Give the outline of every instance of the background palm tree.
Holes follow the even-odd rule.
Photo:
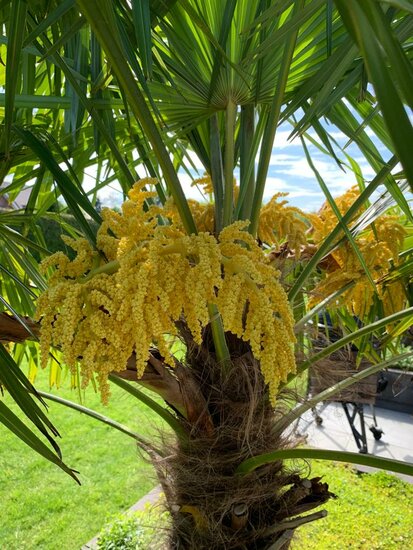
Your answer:
[[[37,268],[39,258],[47,255],[48,240],[39,220],[55,220],[69,236],[83,234],[94,246],[101,217],[95,206],[99,188],[118,181],[125,196],[142,173],[156,178],[157,202],[164,205],[171,196],[186,233],[193,234],[198,230],[178,177],[178,170],[191,171],[191,151],[196,154],[212,180],[215,235],[237,220],[250,220],[249,233],[257,237],[266,178],[277,130],[283,122],[290,121],[338,223],[311,255],[303,256],[284,281],[300,330],[321,308],[309,309],[306,291],[314,286],[314,272],[336,247],[346,243],[356,254],[368,280],[376,280],[360,250],[357,237],[394,203],[409,224],[413,220],[401,181],[413,185],[412,128],[408,110],[412,105],[412,8],[409,2],[292,0],[164,1],[66,1],[36,2],[14,1],[0,4],[3,31],[0,72],[4,82],[0,168],[4,189],[11,201],[27,185],[31,191],[25,210],[6,210],[0,214],[2,304],[15,318],[2,315],[4,339],[16,339],[16,327],[21,326],[21,338],[37,339],[37,325],[31,324],[36,296],[48,286]],[[197,343],[183,321],[178,327],[187,352],[172,375],[159,350],[153,349],[143,376],[139,380],[132,361],[122,374],[110,378],[160,413],[176,432],[177,444],[169,460],[159,458],[164,452],[141,443],[151,455],[165,489],[174,524],[172,543],[176,548],[285,548],[296,525],[323,515],[289,520],[329,499],[328,486],[288,470],[281,459],[296,456],[316,456],[317,451],[291,449],[285,433],[308,403],[284,415],[291,401],[274,409],[268,401],[268,390],[248,344],[224,331],[217,312],[211,309],[211,325],[203,329],[202,343]],[[413,321],[410,308],[381,319],[382,306],[379,294],[356,332],[353,317],[342,308],[338,317],[345,333],[341,340],[299,361],[299,373],[347,343],[356,341],[360,351],[376,363],[369,373],[387,364],[384,348],[379,355],[370,345],[372,333],[394,351],[394,338]],[[0,383],[13,395],[21,408],[56,448],[53,452],[0,402],[0,420],[29,444],[72,474],[61,460],[54,440],[55,430],[29,392],[40,398],[3,347]],[[348,211],[342,214],[308,153],[312,141],[340,167],[353,170],[362,193]],[[376,174],[372,181],[365,181],[356,163],[328,132],[330,123],[355,143]],[[411,268],[408,246],[390,276],[408,278]],[[161,407],[124,379],[137,381],[162,397],[169,407]],[[346,455],[340,458],[391,467],[384,461]],[[90,190],[83,186],[88,169],[93,169],[96,181]],[[374,202],[371,195],[383,184],[386,194]],[[239,166],[239,193],[234,193],[234,169]],[[408,472],[410,467],[394,463],[392,468]],[[34,355],[37,347],[28,343],[27,353]],[[379,142],[391,153],[384,159]],[[321,456],[339,458],[339,454],[317,453]],[[299,336],[299,343],[308,342],[308,336]]]

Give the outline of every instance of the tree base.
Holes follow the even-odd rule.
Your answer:
[[[270,403],[267,389],[257,362],[246,345],[238,340],[238,350],[231,349],[232,367],[223,373],[223,367],[216,362],[211,351],[194,346],[188,347],[187,362],[199,386],[199,393],[206,405],[212,429],[205,433],[205,423],[190,425],[182,419],[189,432],[189,440],[179,442],[174,450],[168,449],[166,459],[162,461],[162,476],[167,505],[173,521],[170,549],[217,550],[263,550],[288,548],[294,531],[300,524],[323,517],[324,513],[303,517],[296,517],[321,505],[331,497],[327,484],[320,482],[320,478],[308,479],[308,464],[288,464],[281,461],[263,466],[246,475],[235,474],[235,470],[240,463],[253,456],[274,450],[291,447],[295,442],[292,437],[276,431],[276,420],[285,413],[285,397],[280,396],[275,409]]]

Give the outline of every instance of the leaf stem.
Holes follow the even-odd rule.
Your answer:
[[[208,308],[212,333],[214,344],[215,349],[218,360],[222,365],[225,371],[229,367],[230,363],[230,355],[226,341],[225,336],[225,332],[223,326],[222,319],[217,307],[215,304],[208,304]]]
[[[330,355],[347,344],[355,341],[359,338],[365,335],[370,334],[376,330],[408,317],[413,317],[413,306],[404,310],[393,314],[361,328],[347,335],[323,349],[305,361],[300,364],[295,375],[292,377],[294,378],[303,372],[309,367],[321,359]]]
[[[240,128],[240,190],[239,201],[244,197],[240,209],[238,204],[236,208],[240,210],[240,219],[249,219],[251,214],[252,203],[255,187],[254,158],[250,155],[254,155],[253,140],[255,128],[255,112],[253,103],[241,107]],[[252,163],[252,170],[249,170],[250,163]],[[245,189],[245,192],[241,192]]]
[[[277,450],[267,453],[255,456],[242,462],[236,469],[236,473],[243,475],[250,473],[261,466],[282,460],[291,459],[315,459],[335,461],[357,464],[380,469],[387,470],[412,476],[413,474],[413,464],[391,459],[364,454],[333,450],[302,448],[290,449]]]
[[[150,408],[164,420],[174,431],[180,440],[186,441],[188,438],[186,431],[176,417],[171,414],[168,410],[163,407],[143,392],[114,374],[109,374],[109,380],[138,399]]]
[[[335,395],[350,386],[379,371],[389,367],[397,362],[413,355],[413,351],[411,352],[394,356],[387,360],[371,366],[358,372],[343,380],[335,384],[329,388],[312,397],[307,399],[303,404],[298,406],[284,416],[275,424],[274,429],[281,432],[283,431],[307,411],[316,406],[319,402],[328,400]]]
[[[259,216],[263,198],[265,185],[276,132],[280,118],[281,108],[286,96],[284,96],[289,75],[299,29],[295,28],[289,35],[286,41],[284,50],[274,97],[271,104],[263,137],[259,162],[257,172],[257,176],[251,214],[251,224],[249,229],[252,235],[256,235],[258,230]],[[291,18],[302,8],[305,0],[296,0],[294,8]]]
[[[215,218],[215,232],[219,234],[223,226],[223,183],[224,179],[222,157],[220,141],[220,135],[218,123],[218,115],[215,113],[210,120],[210,145],[211,167],[211,177],[213,186],[214,194]]]
[[[224,193],[223,216],[223,225],[224,227],[232,223],[233,211],[233,182],[234,156],[235,140],[234,138],[237,107],[231,98],[228,102],[226,110],[225,131],[224,173]]]
[[[82,405],[63,398],[59,396],[37,390],[37,393],[44,398],[77,411],[103,423],[127,435],[137,441],[137,442],[144,450],[149,449],[153,450],[161,455],[161,451],[155,449],[150,441],[129,429],[129,428],[106,416]]]

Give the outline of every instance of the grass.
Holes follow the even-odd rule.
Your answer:
[[[77,486],[69,477],[34,453],[0,425],[0,515],[0,548],[10,550],[50,549],[76,550],[103,528],[109,518],[128,508],[156,484],[152,468],[139,455],[132,439],[94,420],[50,402],[50,417],[62,434],[61,446],[65,462],[80,471],[81,487]],[[293,545],[292,550],[344,550],[350,549],[371,550],[390,550],[413,548],[413,487],[388,474],[359,475],[351,467],[323,462],[312,462],[312,476],[323,476],[338,499],[325,504],[329,514],[325,519],[301,528]],[[85,404],[125,424],[144,435],[156,434],[152,412],[115,386],[109,407],[103,407],[92,390],[87,392]],[[41,373],[36,384],[40,389],[48,390],[47,373]],[[63,389],[58,392],[63,397],[76,400],[76,393]]]
[[[328,517],[301,527],[292,546],[292,550],[345,550],[349,549],[366,550],[396,550],[413,548],[413,485],[402,481],[395,476],[382,472],[371,474],[359,474],[352,467],[342,464],[313,461],[312,466],[312,475],[322,476],[328,482],[330,489],[338,498],[327,503],[324,507],[328,512]]]
[[[129,507],[150,490],[157,483],[152,468],[140,455],[132,439],[97,421],[50,401],[50,418],[62,435],[60,444],[65,462],[80,472],[81,487],[68,476],[36,454],[0,424],[0,548],[9,550],[50,549],[57,548],[64,550],[78,549],[98,532],[110,516]],[[155,434],[153,416],[147,408],[118,388],[114,386],[109,406],[105,407],[100,404],[100,397],[91,390],[86,392],[84,404],[128,426],[142,435]],[[40,373],[35,385],[41,390],[48,391],[47,373]],[[77,393],[62,388],[57,394],[73,401],[77,401]],[[10,406],[11,400],[5,395],[5,402]]]

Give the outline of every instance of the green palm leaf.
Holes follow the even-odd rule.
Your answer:
[[[3,424],[37,452],[49,460],[57,465],[77,481],[78,481],[74,471],[69,468],[62,462],[60,449],[54,438],[60,435],[49,419],[30,394],[31,392],[43,405],[44,402],[5,349],[0,343],[0,386],[4,387],[9,393],[20,409],[39,431],[48,441],[55,452],[53,452],[36,436],[26,426],[4,403],[0,401],[0,420]]]

